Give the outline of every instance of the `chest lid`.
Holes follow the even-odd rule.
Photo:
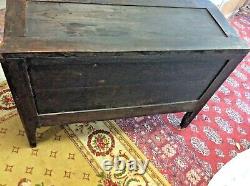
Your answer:
[[[44,52],[119,52],[142,51],[158,51],[181,50],[206,50],[240,49],[248,47],[237,36],[235,32],[229,25],[221,13],[210,2],[203,0],[150,0],[146,1],[142,0],[14,0],[7,0],[6,21],[4,39],[4,45],[1,51],[3,53],[21,53]]]

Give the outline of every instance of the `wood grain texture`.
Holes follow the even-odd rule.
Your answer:
[[[27,10],[27,24],[25,36],[29,37],[38,37],[59,40],[74,40],[75,37],[83,42],[92,40],[100,42],[104,42],[103,40],[110,42],[118,42],[115,40],[122,40],[126,41],[132,39],[138,42],[146,38],[151,38],[159,40],[165,37],[183,37],[183,30],[185,27],[185,37],[199,37],[207,35],[211,35],[221,37],[226,36],[219,26],[214,20],[206,9],[180,8],[160,7],[147,7],[133,6],[129,7],[125,6],[103,5],[81,4],[63,3],[65,4],[53,3],[29,3]],[[187,21],[192,26],[186,25]]]
[[[40,2],[50,2],[59,3],[57,2],[64,3],[70,3],[79,4],[77,3],[84,4],[96,4],[111,5],[115,5],[134,6],[148,6],[153,7],[151,6],[158,7],[190,7],[195,8],[195,7],[199,8],[200,7],[196,0],[184,0],[186,1],[180,0],[167,0],[169,1],[163,0],[119,0],[29,0],[27,1]]]
[[[211,56],[210,59],[204,54],[199,53],[191,57],[181,55],[172,59],[158,56],[146,58],[117,56],[111,57],[89,57],[84,60],[80,58],[42,58],[43,62],[39,62],[36,58],[30,60],[30,64],[29,72],[39,114],[60,112],[122,107],[132,106],[179,102],[191,100],[197,100],[205,90],[214,77],[226,62],[224,55]]]
[[[4,44],[0,52],[5,53],[44,53],[52,51],[57,52],[114,52],[137,51],[159,51],[182,50],[207,50],[240,49],[244,48],[249,49],[245,42],[240,40],[219,11],[208,1],[193,1],[190,3],[187,1],[165,1],[161,0],[155,1],[108,1],[82,1],[77,3],[74,1],[28,1],[20,0],[14,1],[8,0],[9,7],[7,11],[7,15],[15,14],[17,16],[6,16],[6,24],[12,25],[21,29],[11,29],[8,25],[6,28],[7,33],[15,30],[19,30],[18,33],[10,35],[6,34]],[[16,8],[16,4],[20,4],[22,8]]]
[[[130,45],[124,45],[118,49],[119,44],[123,44],[122,42],[115,45],[107,45],[104,43],[100,44],[91,42],[71,41],[63,41],[43,40],[36,38],[32,38],[13,37],[9,38],[5,38],[5,42],[3,46],[0,50],[1,53],[10,55],[14,57],[21,56],[30,56],[34,57],[38,55],[51,55],[51,51],[54,51],[54,56],[61,55],[69,55],[81,53],[113,53],[113,56],[115,53],[148,52],[159,52],[159,53],[171,51],[197,51],[212,50],[216,51],[233,50],[240,50],[244,49],[248,52],[249,48],[246,44],[246,42],[236,37],[233,37],[229,39],[224,39],[216,37],[211,37],[209,38],[205,37],[199,40],[195,37],[191,38],[182,37],[184,38],[166,38],[158,41],[158,43],[153,42],[149,39],[144,40],[139,43],[131,41]],[[201,40],[203,41],[201,45]]]
[[[6,15],[5,20],[7,20],[5,23],[5,30],[4,39],[5,37],[20,36],[24,36],[25,24],[26,14],[25,16],[26,6],[26,0],[7,0],[6,3]]]
[[[92,110],[125,107],[141,106],[146,105],[151,105],[163,103],[170,103],[194,100],[198,99],[203,91],[199,90],[206,86],[206,81],[201,81],[195,83],[189,81],[182,83],[176,84],[176,82],[166,83],[160,83],[137,85],[123,86],[113,87],[103,87],[77,88],[45,90],[37,90],[35,94],[36,96],[37,107],[39,114],[50,113],[57,113],[71,111]]]
[[[107,46],[105,48],[112,46],[119,51],[123,51],[128,48],[134,46],[135,51],[142,50],[146,46],[145,42],[149,42],[157,48],[170,45],[168,38],[182,38],[191,39],[195,37],[199,40],[206,36],[208,40],[210,36],[217,37],[227,37],[218,24],[214,20],[206,9],[178,8],[140,7],[136,6],[130,7],[123,6],[76,4],[66,3],[62,4],[54,3],[29,3],[27,10],[27,24],[25,36],[47,40],[79,42],[85,43],[88,48],[88,44],[93,45]],[[188,21],[191,26],[185,25]],[[182,32],[185,28],[185,33]]]
[[[160,83],[161,82],[166,84],[176,82],[174,83],[189,81],[198,82],[199,80],[203,80],[208,83],[209,83],[214,76],[223,65],[227,59],[222,55],[215,55],[210,57],[209,54],[201,54],[200,53],[191,56],[187,56],[180,54],[172,57],[165,55],[162,56],[158,55],[147,55],[139,57],[133,56],[107,56],[79,58],[75,57],[53,58],[43,58],[39,59],[35,58],[30,60],[30,66],[29,70],[31,78],[31,83],[34,89],[58,89],[76,87],[92,87],[105,86],[112,87],[135,85]]]

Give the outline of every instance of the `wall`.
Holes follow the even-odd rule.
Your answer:
[[[220,7],[222,6],[222,4],[230,0],[209,0],[212,2],[217,6]]]
[[[0,0],[0,9],[1,9],[5,8],[5,4],[6,2],[5,1],[7,0]]]

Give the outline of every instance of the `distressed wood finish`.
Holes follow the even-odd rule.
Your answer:
[[[80,58],[55,58],[39,59],[43,64],[35,59],[30,59],[30,71],[31,83],[36,98],[38,111],[40,114],[64,111],[73,111],[112,108],[166,103],[180,102],[199,99],[202,93],[227,61],[224,55],[219,54],[215,55],[209,59],[209,55],[197,53],[190,57],[181,55],[155,56],[143,56],[139,57],[135,55],[130,57],[119,56],[107,57],[86,57],[86,59]],[[193,69],[193,71],[186,71],[187,67]],[[43,74],[47,74],[46,80]],[[50,105],[54,105],[52,109]],[[183,60],[184,56],[186,60]]]
[[[187,126],[199,112],[213,94],[248,52],[249,48],[244,42],[240,40],[219,11],[210,2],[202,0],[197,1],[191,0],[159,0],[153,1],[131,0],[7,0],[6,21],[5,26],[4,44],[0,51],[3,57],[2,65],[31,146],[36,146],[35,132],[37,127],[66,124],[77,122],[111,119],[174,112],[187,112],[180,125],[183,128]]]
[[[31,0],[29,1],[38,2],[61,2],[70,3],[89,4],[95,4],[112,5],[116,5],[133,6],[137,6],[156,7],[166,7],[164,6],[173,7],[193,7],[191,8],[198,7],[196,8],[201,7],[195,0],[184,0],[186,1],[180,0],[167,0],[169,1],[161,0],[156,0],[158,1],[152,0],[146,0],[148,1],[142,0]]]
[[[31,147],[35,147],[36,145],[36,129],[38,126],[38,121],[36,108],[31,89],[30,82],[27,71],[27,65],[25,60],[20,58],[21,59],[5,59],[2,63],[2,65],[3,69],[14,99],[21,119],[29,141]]]
[[[119,42],[119,48],[131,44],[132,40],[134,44],[149,39],[156,45],[160,45],[159,40],[166,39],[173,37],[183,37],[182,28],[183,30],[187,19],[192,26],[185,29],[185,37],[202,37],[206,36],[221,37],[226,35],[220,27],[219,27],[210,14],[206,9],[179,8],[167,7],[160,7],[116,6],[112,5],[80,4],[67,3],[63,4],[53,3],[29,3],[27,11],[27,25],[26,36],[33,37],[52,38],[58,40],[70,40],[75,39],[84,42],[93,43],[96,41],[101,44],[106,44],[113,45]],[[192,18],[196,16],[196,20]],[[198,30],[200,32],[194,32]],[[141,47],[146,47],[142,45]]]

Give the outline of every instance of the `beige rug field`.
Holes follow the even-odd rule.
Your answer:
[[[150,162],[146,172],[142,175],[134,171],[132,172],[127,170],[114,173],[113,169],[108,172],[104,171],[102,165],[103,159],[113,161],[115,156],[126,161],[133,159],[146,160],[142,153],[138,149],[117,125],[114,121],[110,121],[86,123],[79,123],[63,127],[59,127],[43,128],[37,132],[38,146],[32,149],[29,146],[19,116],[17,112],[9,89],[6,83],[0,84],[0,178],[0,186],[30,185],[39,186],[119,186],[145,186],[170,185],[154,167]]]

